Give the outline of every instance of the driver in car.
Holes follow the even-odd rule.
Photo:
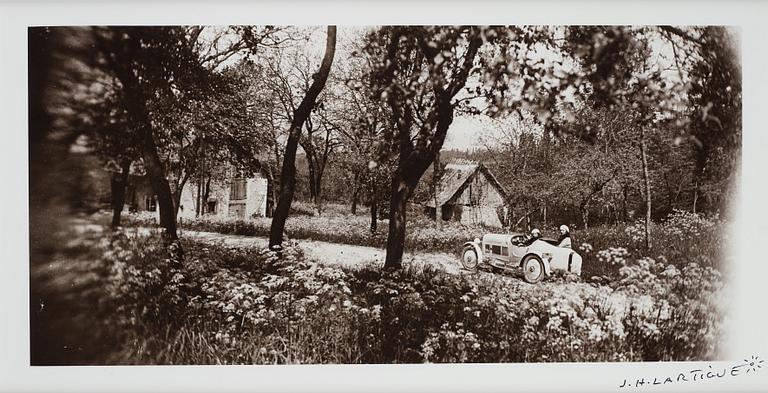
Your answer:
[[[541,238],[541,233],[539,229],[535,228],[534,228],[526,240],[524,244],[524,246],[528,246],[530,245],[537,240]]]

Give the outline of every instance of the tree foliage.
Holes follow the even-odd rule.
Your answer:
[[[370,207],[372,233],[376,233],[381,212],[389,214],[387,267],[399,268],[406,230],[406,206],[429,197],[417,190],[425,174],[433,185],[446,156],[443,146],[457,116],[475,117],[496,130],[484,151],[457,154],[487,164],[509,191],[510,224],[519,228],[563,222],[585,227],[605,222],[630,221],[645,213],[646,225],[676,209],[717,213],[729,198],[728,182],[738,163],[741,135],[741,70],[731,30],[721,27],[627,26],[392,26],[345,30],[338,52],[327,34],[325,57],[310,28],[264,26],[190,27],[99,27],[83,29],[95,46],[73,86],[68,127],[84,130],[112,173],[124,174],[126,165],[147,173],[158,193],[172,196],[160,204],[163,227],[171,231],[182,188],[190,181],[198,184],[224,177],[234,166],[240,173],[260,171],[268,176],[279,213],[271,243],[278,244],[297,183],[318,206],[323,198],[351,203],[354,212],[360,203]]]

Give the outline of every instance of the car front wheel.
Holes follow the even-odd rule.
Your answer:
[[[476,250],[471,246],[467,246],[463,249],[461,261],[463,267],[468,270],[476,270],[478,266],[478,256]]]
[[[531,255],[526,257],[522,264],[523,269],[524,273],[524,278],[526,282],[531,283],[536,283],[540,281],[544,278],[545,272],[544,265],[542,261],[537,255]]]

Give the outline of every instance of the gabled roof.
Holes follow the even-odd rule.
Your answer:
[[[463,191],[466,186],[472,181],[477,173],[482,173],[486,178],[502,196],[504,200],[508,200],[508,195],[502,186],[486,167],[481,163],[466,163],[462,164],[456,163],[447,164],[438,183],[439,191],[437,199],[439,205],[443,205],[452,200]],[[430,197],[426,204],[429,207],[435,207],[435,199]]]
[[[477,170],[478,164],[456,164],[452,163],[447,165],[444,169],[441,177],[438,183],[439,194],[438,192],[437,200],[440,205],[444,204],[452,198],[474,174]],[[435,207],[435,199],[430,197],[426,205],[430,207]]]

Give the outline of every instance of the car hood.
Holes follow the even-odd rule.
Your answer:
[[[485,234],[482,239],[484,243],[492,243],[494,244],[509,243],[510,239],[516,234]]]

